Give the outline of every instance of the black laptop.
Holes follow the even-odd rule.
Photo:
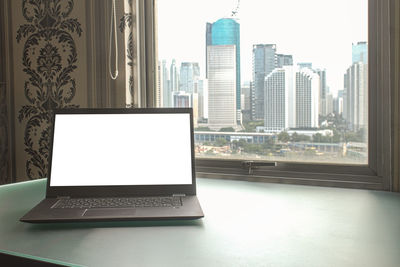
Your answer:
[[[204,216],[196,195],[193,125],[192,108],[171,108],[152,109],[70,109],[56,110],[53,115],[53,128],[51,136],[49,159],[49,175],[47,183],[46,198],[19,220],[33,223],[50,222],[97,221],[129,220],[194,219],[202,218]]]

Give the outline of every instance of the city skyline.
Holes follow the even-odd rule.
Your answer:
[[[257,44],[277,44],[277,53],[293,55],[294,65],[300,62],[312,62],[315,68],[326,69],[327,74],[327,84],[334,93],[343,89],[343,75],[351,64],[351,44],[367,40],[367,0],[347,1],[334,1],[325,3],[315,0],[302,1],[302,4],[292,0],[276,1],[261,1],[248,0],[241,2],[239,18],[241,37],[241,75],[242,83],[251,80],[252,72],[251,61],[252,45]],[[219,19],[225,17],[229,18],[236,1],[230,0],[214,2],[207,0],[199,2],[170,0],[172,1],[158,0],[158,24],[159,58],[170,61],[174,58],[178,64],[182,62],[196,62],[200,63],[201,76],[205,76],[205,38],[206,22],[213,23]],[[170,9],[179,6],[179,10],[188,10],[188,12],[180,12],[178,16],[170,16]],[[284,10],[285,17],[281,19],[282,12],[269,12],[267,17],[262,10]],[[304,7],[312,6],[321,11],[316,13]],[[349,7],[343,10],[343,5]],[[339,13],[341,19],[337,19]],[[306,40],[299,43],[298,40]],[[181,38],[184,32],[184,39]],[[285,23],[275,23],[279,21]]]

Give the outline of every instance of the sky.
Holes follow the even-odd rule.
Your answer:
[[[326,69],[327,75],[327,84],[334,96],[338,90],[343,89],[343,75],[351,64],[352,52],[352,43],[368,40],[368,0],[241,0],[237,18],[240,25],[241,45],[241,75],[242,83],[251,80],[252,74],[252,44],[277,44],[277,53],[293,55],[294,62],[311,62],[314,68]],[[166,59],[168,66],[172,59],[176,59],[179,68],[181,62],[199,62],[201,75],[205,77],[205,34],[207,22],[213,23],[219,19],[231,16],[231,11],[237,6],[238,0],[158,0],[158,47],[159,59]]]

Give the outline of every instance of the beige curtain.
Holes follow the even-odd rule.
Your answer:
[[[400,106],[400,39],[400,2],[396,0],[392,0],[391,5],[391,46],[392,50],[391,57],[392,60],[391,65],[391,75],[392,79],[391,83],[392,87],[392,101],[393,127],[393,172],[393,191],[400,192]]]

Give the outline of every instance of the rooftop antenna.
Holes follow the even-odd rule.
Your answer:
[[[240,6],[240,0],[237,0],[237,2],[236,7],[232,10],[231,15],[231,17],[235,18],[236,16],[237,18]]]

